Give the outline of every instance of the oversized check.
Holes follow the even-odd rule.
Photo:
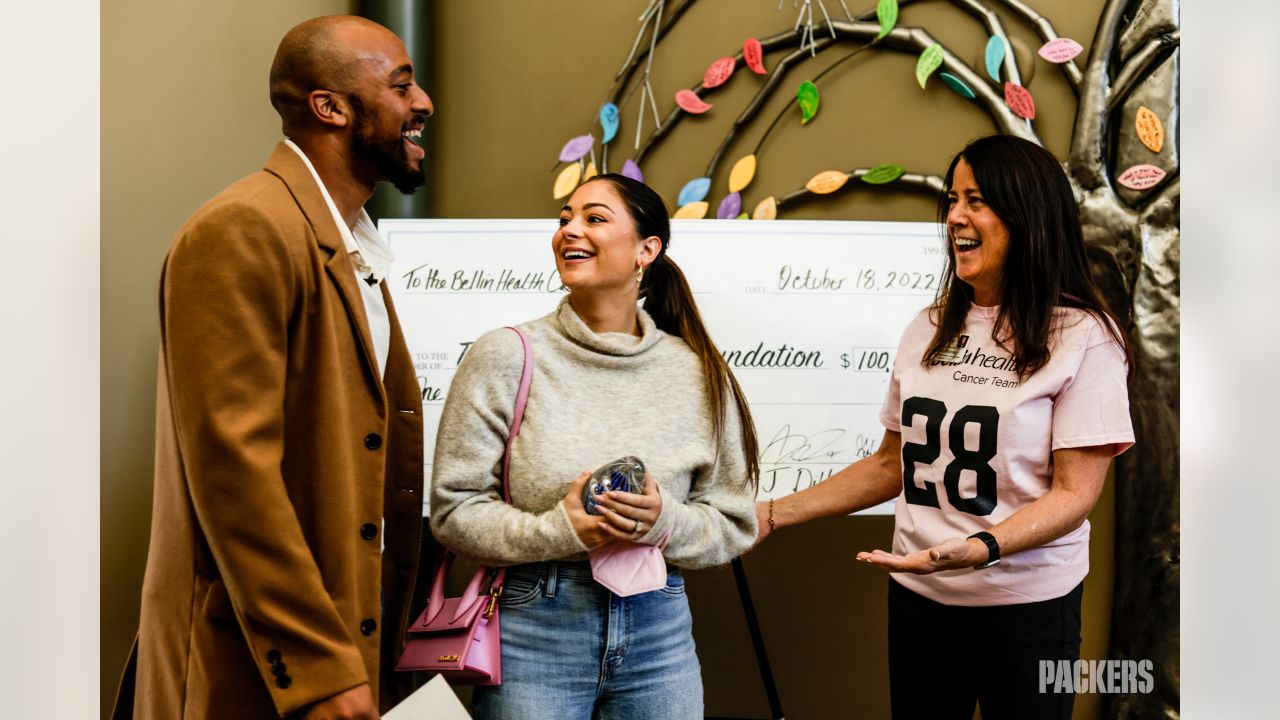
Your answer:
[[[931,301],[938,286],[945,251],[937,224],[926,223],[806,221],[675,220],[669,254],[684,270],[710,333],[744,389],[754,417],[761,448],[759,499],[775,498],[812,486],[875,450],[883,434],[879,416],[901,332],[916,313]],[[379,226],[396,256],[388,281],[422,387],[426,438],[425,473],[430,478],[436,428],[453,374],[471,342],[490,329],[534,319],[552,311],[564,294],[550,246],[557,220],[527,219],[383,220]],[[867,512],[891,513],[891,502]]]

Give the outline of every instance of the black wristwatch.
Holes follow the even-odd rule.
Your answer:
[[[986,546],[989,552],[988,559],[984,562],[974,566],[974,570],[981,570],[999,564],[1000,560],[1000,548],[994,536],[988,532],[982,531],[969,536],[969,538],[975,538],[981,540]]]

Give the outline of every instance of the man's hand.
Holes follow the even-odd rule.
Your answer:
[[[985,544],[976,539],[952,538],[932,547],[903,556],[897,555],[880,550],[858,553],[856,559],[885,569],[890,572],[904,572],[921,575],[942,571],[966,568],[975,566],[986,561],[989,552]]]
[[[299,714],[299,720],[379,720],[380,716],[369,685],[363,684],[329,697],[306,707]]]

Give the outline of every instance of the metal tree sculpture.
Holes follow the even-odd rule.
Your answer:
[[[1180,37],[1176,0],[1106,0],[1083,70],[1072,58],[1058,64],[1077,99],[1073,137],[1064,166],[1076,192],[1094,274],[1113,310],[1131,333],[1135,358],[1130,391],[1137,445],[1116,461],[1116,563],[1110,657],[1153,660],[1155,687],[1152,693],[1112,696],[1110,717],[1177,717],[1179,701],[1179,346],[1180,294],[1179,283],[1178,70]],[[1025,105],[1019,104],[1020,74],[1013,50],[995,8],[1001,8],[1032,27],[1046,44],[1059,38],[1051,22],[1020,0],[952,0],[953,4],[983,23],[992,39],[986,77],[935,41],[925,28],[896,26],[898,9],[912,0],[881,0],[878,10],[836,20],[821,7],[822,23],[801,25],[758,41],[759,53],[786,52],[736,120],[710,161],[703,177],[687,186],[679,205],[700,205],[695,217],[706,211],[705,196],[727,149],[738,135],[749,130],[790,69],[835,48],[855,46],[816,77],[860,52],[901,52],[921,57],[918,79],[940,70],[947,85],[984,109],[997,131],[1040,142]],[[815,183],[761,203],[755,215],[764,217],[838,188],[864,187],[854,179],[936,196],[944,187],[940,175],[883,166],[852,168],[833,182]],[[647,73],[659,42],[696,0],[684,0],[666,15],[652,0],[630,54],[608,92],[606,104],[625,103],[638,86],[652,99]],[[632,173],[692,111],[724,82],[723,74],[751,65],[759,72],[759,62],[746,47],[703,76],[710,81],[691,86],[695,101],[672,109],[636,150],[627,167]],[[754,176],[754,151],[745,177],[736,166],[730,180],[731,195]],[[813,87],[809,107],[799,98],[805,122],[817,111],[817,88]],[[632,79],[643,63],[645,79],[637,85]],[[777,119],[755,145],[758,151]],[[601,170],[609,169],[606,144]],[[995,81],[1002,69],[1006,86]],[[640,40],[649,32],[647,48]]]

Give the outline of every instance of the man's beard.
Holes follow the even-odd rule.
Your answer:
[[[356,156],[369,163],[389,182],[403,194],[409,195],[425,183],[424,165],[420,162],[418,170],[414,169],[407,153],[402,135],[397,135],[392,138],[376,138],[373,133],[374,123],[366,121],[368,117],[363,102],[354,95],[350,97],[355,115],[352,149]]]

